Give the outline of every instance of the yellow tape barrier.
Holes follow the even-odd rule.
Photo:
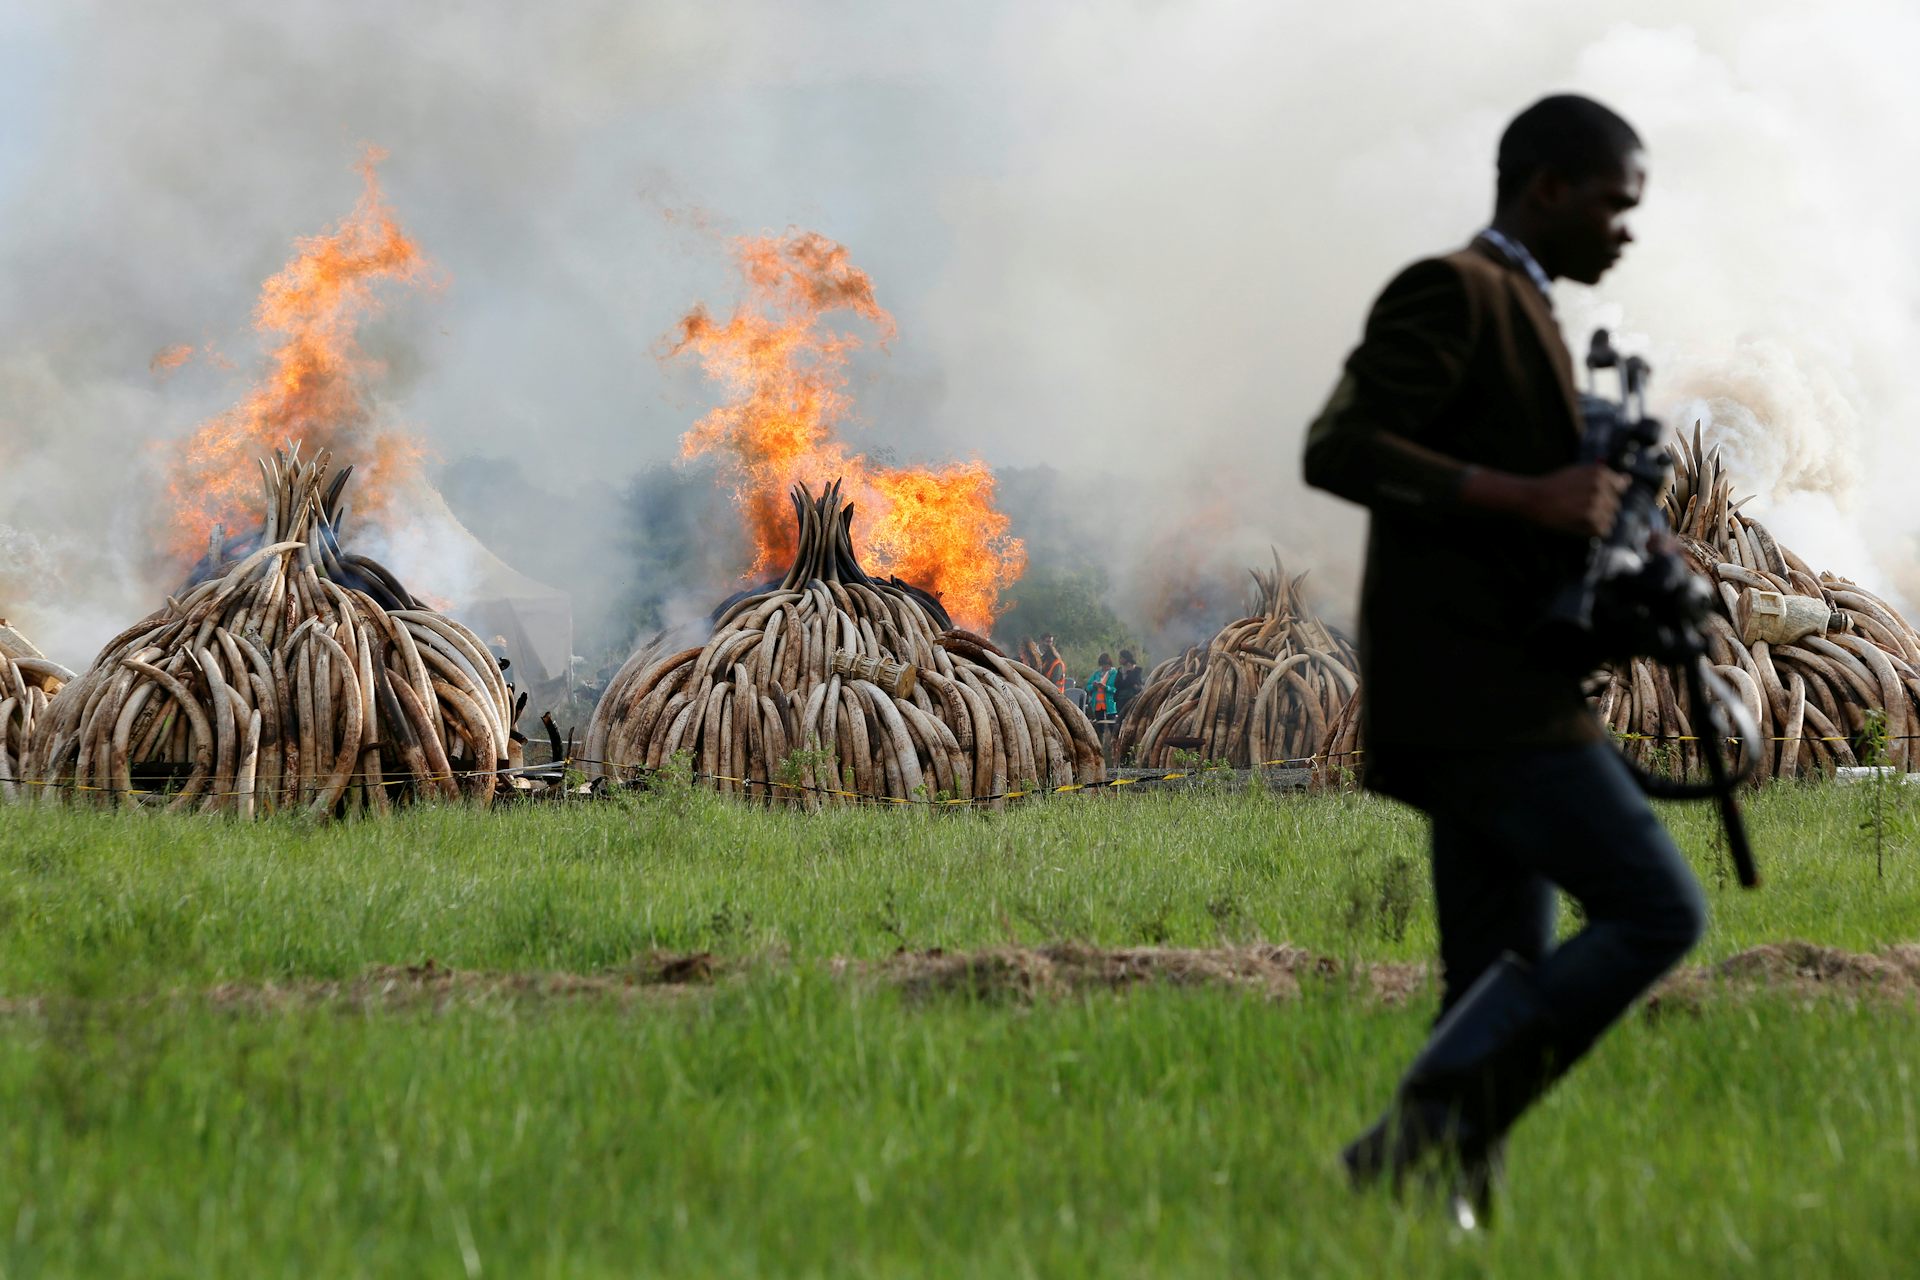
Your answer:
[[[1245,769],[1310,768],[1365,754],[1363,749],[1350,752],[1320,753],[1312,756],[1263,761],[1243,766],[1212,764],[1142,776],[1106,779],[1098,782],[1015,788],[988,796],[911,798],[866,794],[839,788],[698,773],[688,775],[692,781],[825,795],[843,799],[879,804],[954,807],[1181,780],[1213,773]],[[388,788],[417,783],[463,780],[487,776],[508,777],[562,769],[563,774],[587,764],[612,765],[608,762],[570,756],[563,761],[494,770],[452,771],[440,774],[383,777],[378,785]],[[10,779],[13,785],[122,796],[170,796],[179,791],[136,787],[125,788],[31,779]],[[1701,742],[1699,735],[1654,735],[1633,733],[1614,735],[1621,742]],[[1846,735],[1775,735],[1761,740],[1776,743],[1791,741],[1853,742]],[[631,786],[662,771],[635,768],[617,783]],[[258,792],[202,791],[199,798],[233,798]],[[348,785],[374,785],[362,774],[352,775]],[[1887,741],[1920,741],[1920,733],[1893,736]],[[1728,738],[1721,740],[1738,745],[1743,739]]]

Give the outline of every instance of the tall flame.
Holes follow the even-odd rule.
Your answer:
[[[378,309],[375,285],[422,281],[428,266],[414,243],[402,231],[378,186],[376,167],[386,154],[370,146],[357,166],[364,190],[350,215],[320,235],[297,240],[295,257],[264,283],[253,321],[258,333],[280,335],[265,374],[240,402],[199,426],[169,467],[170,510],[164,542],[170,555],[189,563],[203,554],[215,523],[237,531],[250,522],[258,501],[255,459],[290,439],[309,449],[331,448],[341,462],[355,464],[359,511],[379,517],[395,483],[416,473],[422,452],[406,437],[376,428],[367,382],[382,366],[360,350],[355,336],[360,321]]]
[[[826,326],[826,313],[845,310],[873,326],[882,345],[894,335],[893,318],[876,302],[870,277],[851,263],[846,248],[814,232],[794,232],[782,237],[746,237],[734,244],[749,296],[722,322],[698,305],[681,321],[670,355],[693,354],[728,393],[728,400],[701,419],[682,439],[682,456],[718,455],[723,459],[756,549],[754,576],[785,565],[797,549],[787,493],[796,481],[820,487],[838,477],[855,503],[854,546],[866,569],[899,577],[938,596],[959,625],[985,631],[999,610],[998,593],[1018,579],[1027,562],[1022,541],[1007,535],[1008,518],[993,507],[995,477],[978,460],[925,469],[876,466],[836,437],[836,429],[848,410],[845,364],[861,339]]]

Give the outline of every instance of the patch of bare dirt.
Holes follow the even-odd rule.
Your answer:
[[[1298,996],[1302,975],[1333,977],[1338,967],[1321,956],[1288,945],[1201,949],[1148,948],[1103,949],[1075,943],[1062,943],[1033,948],[1009,947],[973,952],[902,952],[877,966],[876,974],[913,998],[950,995],[989,999],[1026,999],[1093,989],[1121,989],[1153,981],[1180,986],[1240,986],[1281,999]]]
[[[560,972],[495,972],[453,969],[430,959],[418,966],[376,966],[346,980],[279,983],[229,982],[208,989],[206,999],[217,1007],[261,1008],[338,1004],[349,1008],[426,1006],[437,1009],[450,1005],[508,1001],[611,1000],[624,1002],[663,998],[714,982],[725,964],[709,952],[679,953],[649,953],[623,969],[587,974]]]
[[[1250,944],[1213,948],[1105,948],[1070,942],[1031,947],[1010,946],[970,951],[903,951],[879,961],[836,959],[828,971],[850,982],[894,986],[913,1001],[953,998],[1029,1003],[1094,991],[1120,991],[1144,984],[1242,989],[1275,1001],[1294,1000],[1315,989],[1354,988],[1386,1005],[1399,1005],[1428,993],[1433,969],[1422,963],[1350,964],[1289,944]],[[725,959],[705,952],[650,953],[621,968],[592,973],[479,971],[449,968],[431,960],[413,966],[376,966],[347,979],[281,982],[237,981],[196,992],[173,992],[160,999],[204,999],[212,1006],[250,1012],[325,1005],[349,1010],[453,1007],[505,1002],[610,1001],[626,1005],[674,999],[758,969],[791,963],[784,954]],[[1751,948],[1711,965],[1685,967],[1661,983],[1647,1003],[1656,1013],[1701,1007],[1710,1000],[1780,990],[1809,997],[1884,998],[1920,1003],[1920,943],[1899,943],[1866,954],[1790,940]],[[70,997],[32,994],[0,999],[0,1016],[36,1016]]]
[[[1350,972],[1336,959],[1287,944],[1258,944],[1200,949],[1150,947],[1106,949],[1079,943],[1058,943],[1037,947],[1006,947],[968,952],[924,951],[899,953],[876,965],[858,966],[916,999],[955,995],[972,998],[1025,1000],[1095,990],[1120,990],[1146,983],[1243,988],[1275,1000],[1300,997],[1304,982],[1338,982],[1357,978],[1374,997],[1395,1004],[1420,989],[1425,979],[1425,965],[1369,965]]]
[[[1853,952],[1803,941],[1793,940],[1749,948],[1710,966],[1689,966],[1673,974],[1658,987],[1650,1002],[1657,1008],[1664,1004],[1695,1004],[1719,994],[1757,991],[1786,992],[1807,996],[1873,997],[1920,1002],[1920,943],[1894,944],[1869,953]]]

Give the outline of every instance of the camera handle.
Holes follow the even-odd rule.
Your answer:
[[[1733,688],[1710,668],[1705,653],[1695,652],[1676,665],[1683,670],[1689,701],[1701,723],[1696,734],[1707,762],[1709,780],[1705,784],[1682,782],[1656,776],[1623,755],[1622,759],[1644,792],[1655,798],[1685,800],[1712,799],[1716,802],[1738,881],[1744,888],[1756,888],[1761,881],[1737,798],[1737,788],[1756,770],[1759,750],[1764,749],[1758,726]],[[1742,745],[1738,768],[1730,769],[1723,753],[1723,743],[1736,738]]]
[[[1757,888],[1761,881],[1735,791],[1737,781],[1731,778],[1718,740],[1703,736],[1702,743],[1716,802],[1727,838],[1729,852],[1739,884],[1748,889]],[[1734,703],[1725,700],[1734,696],[1733,691],[1708,668],[1704,657],[1696,656],[1687,664],[1686,671],[1690,699],[1696,708],[1707,708],[1707,681],[1717,683],[1721,704],[1731,714]],[[1757,725],[1743,724],[1743,741],[1751,744],[1751,751],[1744,752],[1750,769],[1764,745],[1760,740]],[[1744,702],[1739,702],[1738,720],[1749,720]]]

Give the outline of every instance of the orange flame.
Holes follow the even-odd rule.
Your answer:
[[[848,310],[874,327],[883,346],[894,334],[892,317],[876,302],[869,276],[851,263],[844,247],[816,233],[795,231],[785,237],[742,237],[734,246],[750,295],[723,323],[698,305],[681,321],[670,355],[697,355],[709,377],[723,383],[730,398],[699,421],[682,439],[683,457],[723,456],[757,551],[749,576],[783,567],[796,552],[788,489],[803,480],[817,489],[838,477],[855,503],[855,548],[867,570],[897,576],[936,595],[959,625],[985,631],[999,610],[999,591],[1017,581],[1027,562],[1022,542],[1007,535],[1008,518],[993,507],[995,477],[978,461],[929,468],[895,468],[873,465],[835,436],[848,407],[845,365],[860,338],[825,327],[826,312]]]
[[[294,259],[264,283],[253,321],[257,332],[282,335],[261,381],[237,404],[199,426],[170,468],[167,552],[187,564],[202,555],[215,523],[240,532],[256,519],[259,456],[290,440],[302,443],[306,452],[333,449],[339,464],[356,464],[356,508],[379,517],[395,483],[417,471],[422,451],[406,437],[377,429],[366,381],[383,366],[362,353],[355,338],[359,322],[379,307],[373,287],[384,282],[415,283],[426,274],[426,261],[398,225],[377,184],[376,167],[386,154],[370,146],[357,166],[365,187],[351,214],[331,230],[297,241]]]
[[[168,347],[156,353],[150,360],[149,371],[157,377],[163,379],[183,365],[194,355],[194,348],[190,345],[182,344]]]

